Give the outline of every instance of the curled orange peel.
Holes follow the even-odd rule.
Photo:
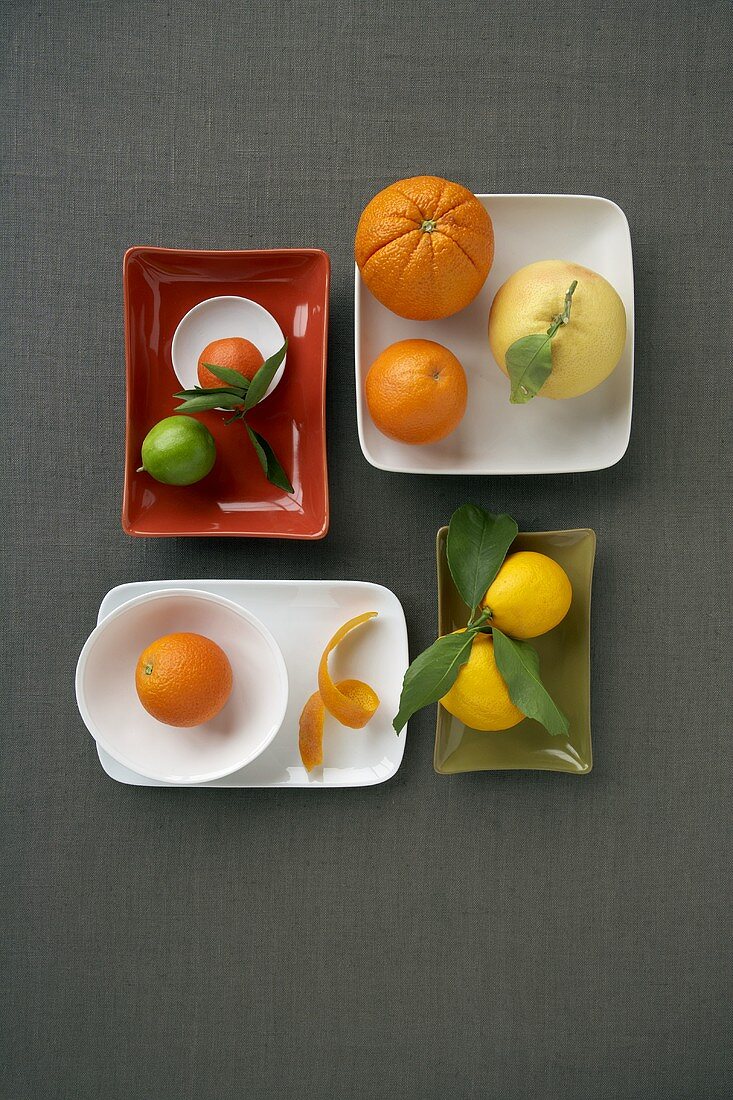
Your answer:
[[[300,716],[299,729],[299,745],[302,762],[308,772],[323,762],[322,746],[325,715],[326,710],[341,723],[351,728],[361,728],[368,723],[379,705],[379,697],[369,685],[357,679],[345,679],[335,683],[331,678],[328,667],[328,659],[332,651],[349,632],[376,616],[378,612],[367,612],[348,621],[334,634],[323,653],[318,670],[319,689],[307,701]]]
[[[343,690],[344,681],[336,685],[331,678],[328,667],[328,659],[332,651],[346,636],[352,630],[375,617],[378,612],[366,612],[345,623],[333,636],[323,652],[318,669],[318,687],[324,706],[342,724],[351,728],[361,728],[368,723],[379,705],[379,700],[376,694],[368,685],[358,681],[346,681],[350,686],[347,690]]]

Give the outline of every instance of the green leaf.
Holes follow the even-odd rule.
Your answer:
[[[263,398],[286,354],[288,343],[287,339],[282,348],[272,356],[264,362],[252,379],[248,389],[244,409],[249,410],[257,404]]]
[[[569,324],[573,295],[579,283],[574,279],[565,294],[562,312],[556,313],[544,334],[532,334],[517,340],[507,350],[505,356],[505,365],[511,381],[510,402],[516,404],[526,403],[538,394],[552,371],[552,360],[551,341],[560,327]]]
[[[174,394],[174,397],[181,399],[186,399],[225,393],[238,398],[239,404],[243,403],[244,397],[244,393],[235,391],[232,387],[220,387],[206,388],[196,387],[192,389],[180,391]]]
[[[245,423],[247,431],[265,475],[270,483],[282,489],[286,492],[292,494],[294,490],[292,485],[269,443],[258,433]]]
[[[527,716],[540,722],[551,735],[567,736],[569,732],[569,721],[549,695],[540,678],[540,665],[538,652],[529,643],[510,638],[494,627],[492,631],[494,644],[494,653],[499,671],[507,685],[512,702]]]
[[[539,392],[552,371],[551,335],[545,333],[529,335],[514,342],[507,350],[505,356],[505,363],[511,382],[510,402],[516,404],[527,403]]]
[[[517,522],[507,514],[494,515],[472,504],[467,504],[456,510],[451,518],[448,531],[446,550],[448,565],[458,592],[471,611],[477,607],[497,574],[518,531]]]
[[[208,363],[201,364],[213,373],[217,378],[235,388],[245,391],[249,388],[250,383],[248,379],[238,372],[229,368],[222,367]]]
[[[236,395],[225,392],[218,392],[214,394],[196,396],[185,401],[177,407],[176,412],[198,412],[222,408],[233,409],[242,405],[242,395]]]
[[[393,726],[398,734],[417,710],[441,699],[452,687],[462,666],[467,662],[476,631],[470,629],[460,633],[453,633],[441,637],[413,661],[405,674],[398,712],[393,721]]]

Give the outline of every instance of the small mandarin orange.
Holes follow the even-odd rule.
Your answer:
[[[234,370],[251,380],[264,362],[264,358],[256,346],[250,341],[241,337],[229,337],[212,341],[204,349],[199,357],[197,373],[200,385],[205,388],[215,388],[225,385],[205,364],[209,364]]]

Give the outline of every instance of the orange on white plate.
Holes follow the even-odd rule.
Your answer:
[[[174,784],[198,784],[226,776],[245,767],[264,751],[281,728],[288,704],[288,675],[280,648],[268,629],[250,611],[217,594],[176,588],[147,592],[127,601],[101,620],[84,645],[76,668],[76,699],[85,724],[100,748],[121,765],[151,780]],[[135,670],[141,652],[156,638],[175,632],[198,633],[210,638],[223,648],[232,666],[233,688],[225,707],[204,725],[184,728],[163,725],[145,710],[136,695]]]
[[[480,293],[465,309],[440,321],[410,321],[394,315],[374,298],[355,269],[355,342],[357,417],[360,443],[366,459],[377,468],[405,473],[500,475],[579,472],[605,468],[619,461],[628,447],[631,424],[633,375],[634,299],[631,239],[624,211],[608,199],[588,195],[477,195],[491,216],[495,235],[494,263]],[[494,363],[488,340],[489,309],[497,290],[511,274],[529,263],[556,257],[575,262],[603,275],[620,295],[626,311],[627,335],[622,357],[613,373],[591,393],[566,401],[533,400],[526,405],[509,404],[510,383]],[[468,402],[465,415],[455,431],[438,443],[415,447],[385,437],[372,422],[365,399],[365,379],[371,364],[388,345],[410,338],[432,340],[447,347],[465,367],[468,384]]]

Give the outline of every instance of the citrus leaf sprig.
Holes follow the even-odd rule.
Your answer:
[[[443,698],[454,684],[461,669],[469,659],[474,639],[480,633],[493,633],[495,659],[512,701],[525,715],[538,721],[553,735],[568,735],[569,723],[543,685],[539,673],[539,655],[529,643],[512,639],[493,626],[491,608],[482,605],[485,595],[497,575],[518,532],[517,522],[507,514],[495,515],[468,503],[455,511],[449,524],[446,551],[449,569],[457,591],[469,609],[469,618],[465,630],[440,637],[412,662],[405,675],[398,712],[392,723],[398,735],[416,711]]]
[[[551,735],[568,735],[570,722],[552,699],[540,678],[538,652],[527,642],[510,638],[494,626],[492,630],[495,657],[500,673],[507,684],[512,701],[525,715],[540,722]]]
[[[220,409],[231,410],[234,414],[224,421],[228,425],[238,420],[243,421],[250,441],[268,481],[288,493],[294,493],[293,486],[270,445],[264,437],[252,429],[245,419],[247,413],[263,399],[277,371],[285,357],[288,344],[287,339],[282,347],[272,356],[265,361],[251,380],[244,377],[235,370],[209,363],[202,364],[223,383],[222,387],[196,387],[178,392],[174,396],[183,401],[177,408],[177,413],[191,413]]]
[[[506,514],[494,515],[472,504],[466,504],[454,512],[449,524],[446,552],[450,572],[459,594],[473,614],[496,576],[510,547],[518,533],[518,525],[512,517]]]
[[[405,674],[398,712],[393,721],[393,726],[398,734],[417,710],[441,699],[452,687],[461,669],[469,659],[474,638],[487,621],[487,617],[469,625],[463,633],[453,633],[440,637],[426,650],[413,661]]]
[[[551,341],[560,327],[569,324],[572,296],[578,284],[575,279],[566,292],[562,312],[554,316],[545,334],[533,334],[522,337],[509,346],[505,354],[505,362],[511,384],[510,403],[515,404],[523,404],[528,402],[539,392],[552,371],[552,356]]]

